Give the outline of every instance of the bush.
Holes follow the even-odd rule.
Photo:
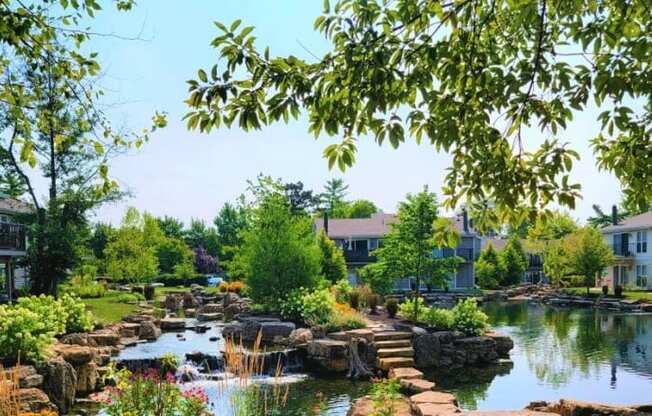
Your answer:
[[[228,288],[230,292],[234,292],[235,293],[240,294],[245,290],[246,286],[245,284],[239,281],[234,281],[229,284]]]
[[[356,310],[358,310],[360,306],[360,293],[357,289],[353,289],[349,295],[349,303],[350,307]]]
[[[320,289],[309,293],[303,296],[302,301],[302,318],[305,323],[311,326],[321,325],[329,322],[335,304],[335,300],[329,290],[325,289]]]
[[[326,325],[327,332],[332,332],[346,330],[366,328],[366,322],[360,313],[359,313],[346,304],[336,304],[328,322]]]
[[[396,315],[398,311],[398,302],[397,300],[392,298],[393,299],[388,299],[385,304],[385,306],[387,313],[390,318],[394,318]]]
[[[614,293],[616,297],[622,297],[623,291],[623,286],[621,285],[616,285],[614,288]]]
[[[17,305],[18,308],[23,308],[35,313],[40,316],[39,320],[44,325],[44,331],[53,333],[55,335],[59,335],[66,332],[66,326],[67,312],[63,307],[61,303],[56,300],[51,296],[41,295],[37,297],[35,296],[19,298]]]
[[[228,282],[223,281],[219,284],[218,289],[220,293],[224,293],[228,292],[229,285]]]
[[[121,293],[116,297],[117,302],[122,303],[129,303],[136,302],[144,300],[144,296],[142,294],[135,292],[131,293]]]
[[[435,308],[431,308],[425,315],[425,323],[430,327],[435,328],[441,330],[448,330],[454,327],[454,315],[452,311],[445,309]]]
[[[67,313],[65,321],[66,333],[81,332],[86,332],[92,330],[94,321],[92,313],[86,310],[86,305],[79,299],[66,294],[60,299],[60,303]]]
[[[150,285],[148,285],[144,287],[144,298],[149,301],[153,300],[155,296],[155,287]]]
[[[336,299],[337,303],[343,303],[348,302],[350,294],[353,290],[349,283],[347,279],[341,279],[336,283],[332,286],[332,290]]]
[[[182,278],[173,274],[163,274],[155,278],[154,281],[162,284],[167,287],[171,287],[183,285],[184,286],[189,286],[193,284],[197,284],[203,286],[207,286],[207,276],[200,274],[194,274],[190,277]]]
[[[401,397],[400,390],[400,382],[396,379],[391,379],[389,380],[383,380],[374,382],[371,387],[370,396],[371,396],[374,410],[373,416],[393,416],[395,413],[395,402]]]
[[[609,287],[607,285],[603,285],[602,288],[602,294],[606,296],[607,294],[608,296]]]
[[[474,336],[479,336],[485,333],[489,326],[487,315],[478,308],[476,300],[471,298],[467,298],[456,305],[452,310],[453,316],[453,328],[467,335]]]
[[[414,299],[409,299],[399,305],[399,309],[398,314],[401,318],[410,320],[413,319],[415,312],[415,303]],[[419,320],[424,319],[429,310],[428,306],[424,302],[423,297],[417,298],[416,307],[418,314]]]
[[[43,318],[40,314],[23,307],[0,306],[0,358],[14,364],[19,358],[24,361],[28,360],[37,361],[46,358],[46,353],[49,347],[54,341],[55,332],[45,323]]]
[[[303,305],[303,296],[307,294],[307,290],[300,288],[291,291],[281,303],[280,308],[280,312],[283,319],[291,320],[297,322],[302,321]]]
[[[377,308],[380,302],[380,297],[376,294],[370,294],[367,298],[366,302],[370,309],[370,313],[372,314],[376,314],[377,312]]]

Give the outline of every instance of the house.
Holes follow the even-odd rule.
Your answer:
[[[522,283],[531,283],[535,284],[542,283],[549,283],[543,269],[543,258],[541,253],[535,251],[529,250],[525,241],[521,241],[523,246],[527,260],[527,265],[522,278]],[[497,252],[501,252],[505,247],[508,241],[506,238],[502,238],[495,236],[481,236],[481,245],[483,251],[490,243]]]
[[[10,198],[3,194],[0,194],[0,301],[11,299],[15,296],[15,291],[24,284],[25,278],[25,271],[18,264],[19,260],[25,257],[27,248],[26,227],[18,222],[17,216],[30,213],[31,209],[29,205],[22,201]]]
[[[607,268],[606,272],[603,276],[601,284],[612,288],[618,285],[629,288],[652,289],[652,280],[649,275],[652,264],[652,250],[648,246],[648,239],[652,234],[652,211],[631,217],[624,220],[618,221],[617,209],[614,205],[612,212],[612,224],[601,229],[601,231],[614,253],[616,260],[613,265]]]
[[[396,215],[383,213],[375,213],[370,218],[352,219],[340,219],[318,218],[314,220],[313,229],[317,230],[324,229],[327,234],[344,253],[351,284],[358,284],[358,269],[368,264],[375,262],[376,258],[370,253],[382,245],[383,237],[391,230],[391,224],[397,221]],[[474,266],[474,261],[480,253],[480,240],[476,234],[470,230],[468,216],[461,214],[452,219],[461,236],[461,243],[454,249],[435,250],[433,255],[446,257],[456,255],[464,259],[455,276],[451,276],[449,288],[455,290],[469,289],[475,287]],[[414,279],[410,277],[406,277],[397,281],[396,290],[410,290]]]

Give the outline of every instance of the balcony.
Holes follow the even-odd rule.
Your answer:
[[[345,250],[344,253],[345,261],[348,263],[371,263],[376,261],[376,257],[369,254],[369,250]]]
[[[612,248],[614,254],[619,257],[632,257],[636,251],[636,249],[635,244],[629,244],[617,243],[615,244],[611,244],[611,248]]]
[[[22,224],[4,223],[0,223],[0,250],[15,251],[26,251],[26,228]]]
[[[474,256],[473,249],[471,248],[457,248],[455,252],[457,256],[462,258],[467,262],[473,262],[474,260]]]

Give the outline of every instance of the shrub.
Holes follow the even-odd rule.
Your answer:
[[[430,327],[442,330],[448,330],[453,328],[454,322],[454,315],[452,311],[445,309],[435,308],[431,308],[425,315],[425,323]]]
[[[195,387],[182,391],[174,382],[171,373],[162,378],[154,369],[145,374],[134,374],[126,370],[120,370],[116,375],[116,387],[108,387],[102,392],[91,395],[91,399],[102,404],[102,413],[109,416],[130,415],[149,416],[162,415],[193,416],[206,414],[208,398],[205,392],[201,388]]]
[[[410,320],[413,319],[415,312],[415,303],[414,299],[409,299],[399,305],[398,315],[402,318]],[[426,306],[422,297],[417,298],[416,307],[418,314],[419,319],[423,319],[425,317],[429,310],[428,306]]]
[[[228,282],[223,281],[219,284],[218,289],[220,293],[224,293],[228,292],[229,286]]]
[[[370,309],[370,313],[373,314],[377,313],[377,308],[380,302],[380,297],[376,294],[371,293],[367,298],[366,302]]]
[[[453,328],[470,336],[478,336],[483,334],[489,328],[487,315],[478,308],[476,300],[471,298],[467,298],[456,305],[452,310],[453,316]]]
[[[144,298],[149,301],[153,300],[155,296],[155,287],[150,285],[148,285],[144,287]]]
[[[392,298],[393,299],[388,299],[385,304],[385,306],[387,313],[390,318],[394,318],[396,315],[398,311],[398,302],[397,300]]]
[[[60,303],[67,313],[65,321],[66,333],[79,332],[86,332],[92,330],[94,321],[92,313],[86,310],[86,305],[79,299],[66,294],[60,299]]]
[[[23,307],[0,306],[0,358],[10,362],[14,362],[19,359],[37,361],[46,358],[46,352],[49,347],[54,341],[54,337],[56,333],[45,321],[43,316],[38,313]]]
[[[359,329],[366,327],[366,322],[361,314],[346,304],[337,303],[334,308],[326,327],[327,332],[332,332],[344,330]]]
[[[280,311],[282,318],[298,322],[302,320],[303,306],[303,296],[308,293],[306,289],[300,288],[291,291],[281,303],[280,306]]]
[[[360,306],[360,293],[357,289],[353,289],[349,295],[349,303],[350,307],[356,310],[358,310]]]
[[[348,301],[350,295],[353,290],[349,283],[347,279],[341,279],[336,283],[332,286],[332,290],[336,299],[337,303],[343,303]]]
[[[603,285],[602,288],[602,294],[606,296],[607,294],[608,296],[608,292],[609,288],[607,285]]]
[[[622,297],[623,291],[623,286],[621,285],[616,285],[614,288],[614,293],[616,297]]]
[[[335,304],[335,300],[329,290],[325,289],[319,289],[302,296],[302,318],[305,323],[311,326],[326,324],[330,319]]]
[[[393,379],[389,380],[383,380],[374,382],[371,387],[370,395],[372,399],[374,411],[373,416],[393,416],[395,413],[395,402],[401,397],[400,392],[400,385],[398,379]]]
[[[375,294],[374,293],[370,286],[366,285],[363,285],[356,288],[360,296],[360,299],[361,307],[369,307],[369,303],[370,297]]]
[[[121,293],[116,297],[117,302],[122,303],[128,303],[137,302],[143,300],[144,300],[144,296],[142,294],[135,292],[131,293]]]
[[[233,281],[235,282],[231,282],[228,286],[228,291],[240,294],[244,291],[246,287],[245,284],[239,281]]]
[[[63,307],[61,303],[56,300],[51,296],[41,295],[37,297],[35,296],[19,298],[17,304],[17,308],[23,308],[35,313],[40,317],[39,319],[44,327],[44,331],[53,333],[55,335],[66,333],[66,326],[67,312]]]

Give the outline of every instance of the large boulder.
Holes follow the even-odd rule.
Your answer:
[[[222,313],[224,309],[224,305],[217,303],[208,303],[201,307],[198,311],[200,313]]]
[[[498,357],[496,342],[492,337],[479,336],[477,337],[467,337],[454,340],[454,345],[457,351],[458,364],[463,365],[471,365],[488,363],[496,361]]]
[[[41,390],[36,388],[23,388],[18,390],[18,403],[20,403],[20,411],[32,414],[39,414],[44,411],[56,411],[56,408],[45,393]]]
[[[37,370],[43,377],[43,382],[42,389],[56,406],[61,414],[66,414],[71,408],[74,403],[76,393],[77,381],[77,375],[72,365],[60,357],[58,357],[49,361],[38,364]]]
[[[89,342],[94,342],[98,346],[117,346],[120,341],[120,336],[117,332],[117,327],[116,330],[108,329],[94,332],[89,334]]]
[[[61,343],[66,344],[74,345],[89,346],[93,347],[97,345],[94,340],[89,337],[88,333],[72,333],[63,336],[60,340]]]
[[[514,346],[513,340],[508,336],[494,332],[491,332],[486,335],[494,340],[496,345],[496,350],[497,354],[501,357],[507,357]]]
[[[292,331],[296,329],[296,325],[291,322],[262,322],[259,329],[262,335],[262,341],[267,342],[279,339],[286,339],[290,335]]]
[[[186,326],[185,320],[181,318],[166,317],[160,320],[160,328],[163,330],[175,331],[178,330],[184,330]]]
[[[52,347],[56,354],[60,356],[67,362],[75,366],[83,365],[92,361],[96,358],[97,353],[95,348],[86,346],[62,344],[56,344]]]
[[[140,324],[138,323],[129,323],[125,322],[120,325],[119,330],[119,335],[122,337],[130,338],[137,337],[139,336]]]
[[[225,325],[222,329],[222,334],[225,339],[229,338],[237,341],[242,338],[243,334],[243,326],[239,323],[233,323]]]
[[[183,308],[186,309],[196,308],[200,306],[200,302],[195,297],[192,293],[185,293],[182,300]]]
[[[373,399],[368,396],[366,396],[354,401],[346,416],[366,416],[376,414],[378,414],[380,410],[386,410],[389,403],[384,403],[376,405]],[[412,415],[409,401],[402,397],[395,400],[393,404],[394,411],[392,416],[408,416]],[[382,406],[384,409],[377,409],[378,405]]]
[[[415,336],[412,343],[415,355],[415,363],[416,367],[420,368],[437,367],[441,365],[442,357],[441,358],[442,346],[444,344],[450,344],[453,339],[453,333],[448,331],[443,331],[439,332],[429,333]]]
[[[167,294],[164,303],[166,309],[172,311],[176,311],[182,306],[183,300],[183,296],[179,294]]]
[[[147,340],[155,340],[159,338],[161,334],[161,329],[156,326],[152,321],[145,321],[141,322],[139,332],[139,338]]]
[[[225,321],[230,321],[234,319],[238,314],[242,313],[243,309],[240,303],[233,303],[224,308],[224,312],[223,317]]]
[[[43,376],[37,373],[35,367],[31,366],[22,365],[20,366],[12,367],[4,370],[4,379],[9,380],[13,380],[14,375],[18,376],[19,384],[19,388],[33,388],[41,386],[43,381]]]
[[[314,340],[308,343],[306,347],[308,362],[312,364],[316,370],[327,372],[333,372],[337,373],[347,371],[349,366],[348,349],[348,342],[335,340],[325,338]]]
[[[304,328],[300,328],[294,330],[290,333],[288,341],[290,346],[294,346],[306,344],[313,340],[313,335],[310,329]]]
[[[534,411],[543,412],[549,412],[564,416],[635,416],[644,415],[652,413],[652,405],[642,405],[620,406],[597,403],[568,399],[562,399],[554,403],[542,402],[532,402],[526,408]]]
[[[240,296],[235,293],[229,292],[224,295],[224,296],[222,300],[224,308],[230,305],[239,301],[240,300]]]
[[[95,391],[98,384],[99,378],[98,365],[94,362],[90,362],[80,366],[76,368],[77,376],[77,393],[83,394],[87,394]]]

